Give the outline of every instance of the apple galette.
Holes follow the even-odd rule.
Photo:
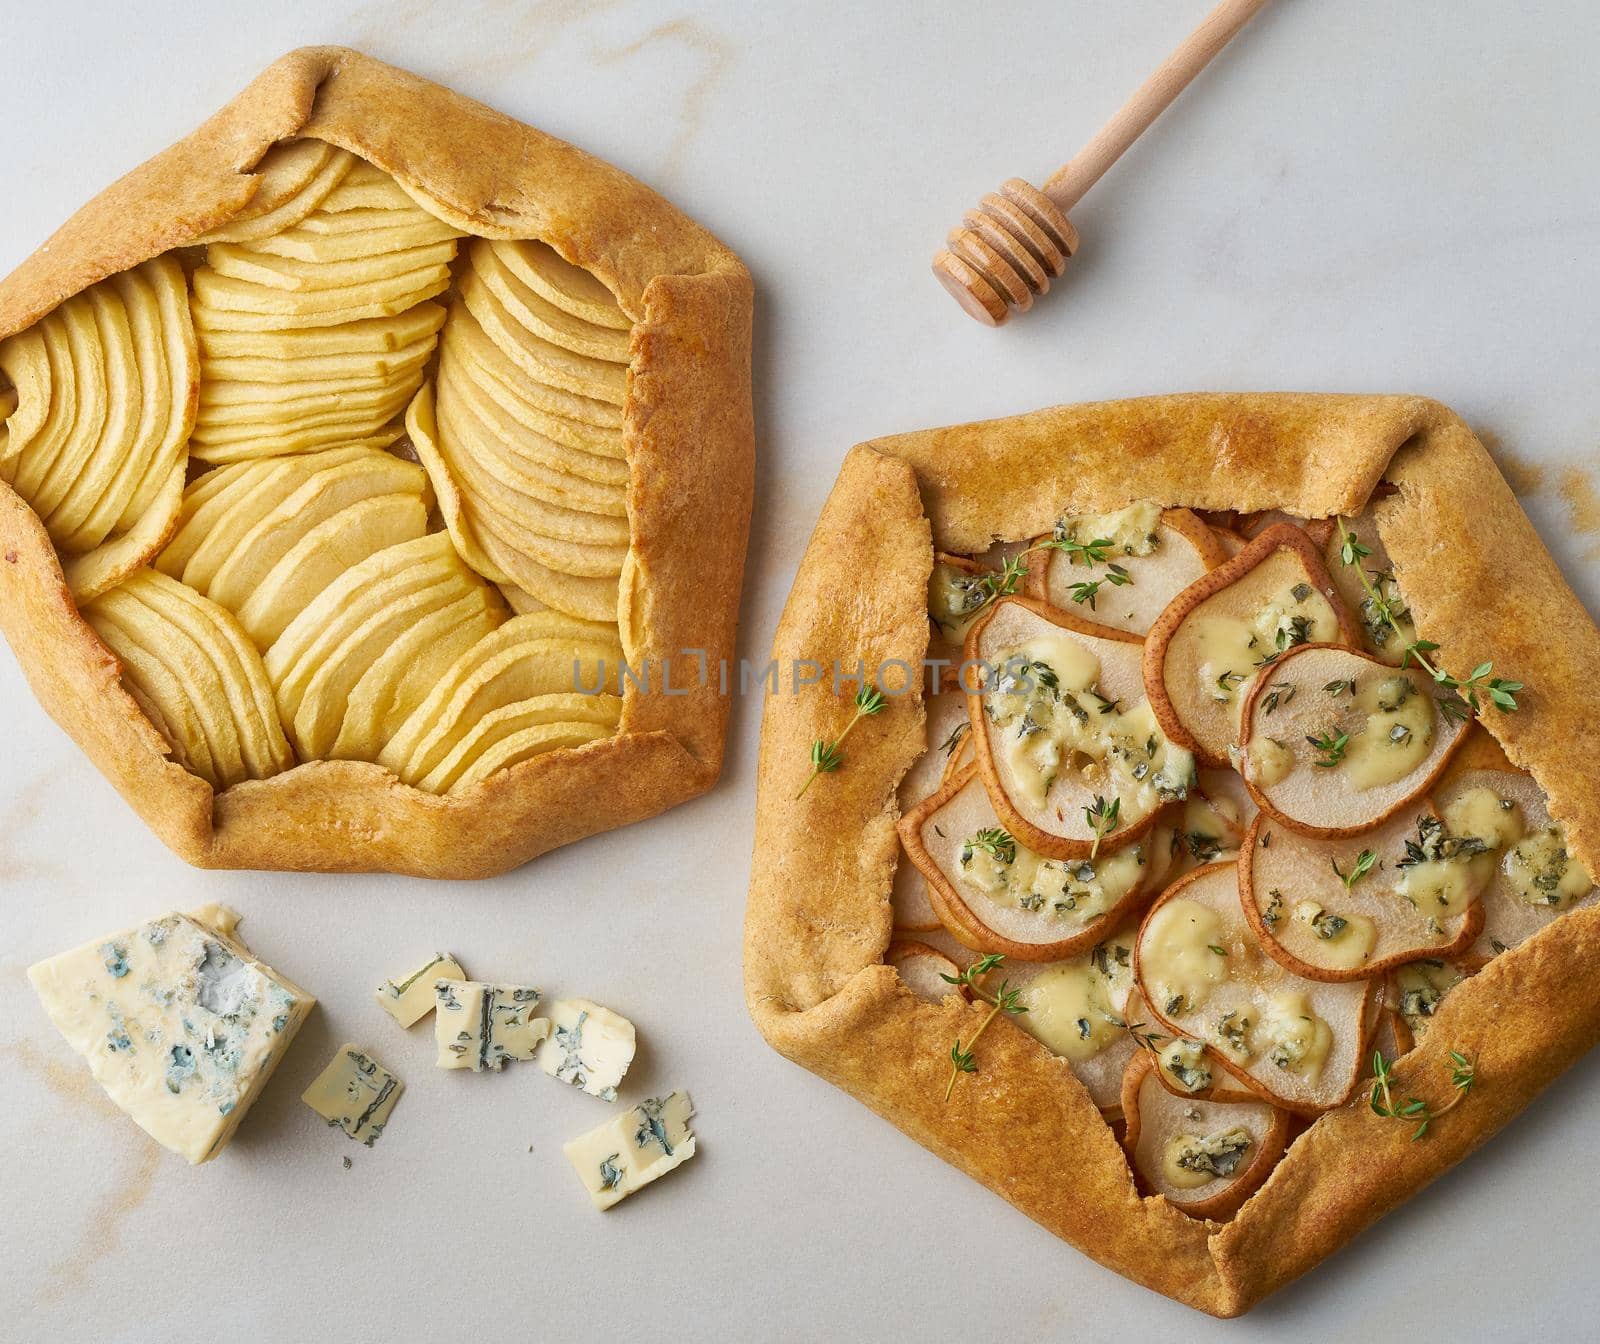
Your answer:
[[[720,769],[726,708],[710,669],[730,658],[751,495],[748,274],[732,254],[660,198],[606,164],[440,88],[346,50],[319,47],[285,56],[204,127],[90,202],[0,288],[0,622],[40,700],[170,846],[199,865],[389,870],[439,876],[492,874],[569,840],[652,814],[709,787]]]
[[[1592,780],[1600,633],[1561,577],[1480,443],[1447,409],[1418,398],[1240,395],[1173,397],[1078,407],[878,441],[852,451],[818,526],[776,638],[775,657],[844,670],[845,695],[827,675],[771,699],[766,716],[746,950],[747,994],[759,1027],[777,1049],[841,1086],[1103,1264],[1204,1311],[1233,1316],[1312,1265],[1481,1142],[1600,1034],[1600,995],[1589,986],[1600,943],[1600,804]]]

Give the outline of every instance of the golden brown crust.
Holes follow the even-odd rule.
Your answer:
[[[972,1034],[977,1009],[917,1001],[880,962],[891,936],[888,897],[897,858],[895,784],[924,746],[921,704],[903,696],[852,736],[848,761],[795,804],[811,739],[836,732],[849,702],[823,684],[773,697],[763,722],[756,837],[746,931],[746,993],[756,1024],[777,1050],[842,1088],[1097,1261],[1212,1315],[1234,1316],[1309,1269],[1482,1143],[1600,1037],[1600,996],[1574,992],[1600,953],[1600,909],[1575,909],[1450,992],[1420,1047],[1402,1061],[1404,1088],[1439,1105],[1449,1096],[1448,1050],[1472,1056],[1479,1078],[1468,1100],[1414,1144],[1410,1127],[1372,1114],[1362,1091],[1312,1124],[1233,1220],[1221,1226],[1191,1220],[1160,1200],[1140,1198],[1114,1137],[1067,1066],[1002,1017],[983,1037],[978,1069],[943,1103],[951,1041]],[[1421,630],[1452,669],[1494,659],[1497,674],[1527,682],[1521,713],[1488,716],[1486,726],[1546,790],[1579,858],[1600,872],[1600,799],[1589,786],[1581,744],[1600,715],[1600,634],[1570,591],[1481,445],[1449,410],[1421,398],[1247,395],[1162,398],[1061,408],[1004,421],[898,436],[850,452],[802,563],[773,647],[775,658],[918,659],[927,644],[926,589],[933,548],[963,552],[1047,531],[1060,512],[1105,512],[1139,498],[1204,509],[1281,507],[1309,517],[1359,509],[1385,471],[1400,489],[1376,507],[1379,526]],[[1054,1164],[1016,1159],[1045,1149],[1075,1152],[1071,1181]],[[1494,538],[1493,557],[1476,555],[1481,536]],[[874,582],[858,582],[868,556]]]
[[[347,49],[321,46],[285,55],[198,130],[91,200],[0,286],[0,336],[19,330],[92,283],[201,236],[241,211],[260,184],[249,172],[273,143],[287,137],[317,137],[369,159],[435,210],[488,237],[542,239],[607,283],[634,324],[624,430],[628,450],[631,547],[620,598],[623,647],[633,668],[650,668],[652,694],[628,686],[618,738],[527,760],[455,799],[423,794],[373,766],[318,761],[213,797],[208,786],[169,761],[166,745],[118,682],[116,664],[68,602],[49,539],[14,493],[0,487],[0,551],[11,559],[0,582],[0,623],[41,702],[171,848],[197,866],[394,871],[440,877],[474,877],[503,871],[560,844],[657,813],[710,787],[720,771],[727,706],[718,670],[732,656],[753,485],[753,431],[749,376],[751,282],[739,259],[675,208],[618,169],[448,90]],[[669,658],[673,695],[659,693],[662,660]]]

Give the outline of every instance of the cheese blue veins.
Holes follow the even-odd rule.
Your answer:
[[[616,1090],[632,1061],[636,1047],[636,1030],[627,1019],[587,999],[553,1001],[549,1008],[552,1031],[539,1050],[538,1063],[547,1074],[608,1102],[616,1099]]]
[[[302,1101],[326,1120],[329,1126],[340,1128],[350,1137],[372,1147],[383,1132],[403,1087],[402,1082],[357,1045],[344,1044],[322,1073],[303,1094]]]
[[[1005,830],[996,828],[978,831],[964,841],[957,863],[966,883],[1000,906],[1036,912],[1070,925],[1085,924],[1116,906],[1144,878],[1146,848],[1141,842],[1091,859],[1057,860],[1044,858],[1016,841]]]
[[[509,1060],[530,1060],[550,1030],[550,1020],[535,1015],[541,992],[531,987],[458,980],[436,981],[435,1035],[439,1068],[500,1071]]]
[[[595,1207],[604,1210],[693,1157],[697,1143],[687,1124],[695,1112],[687,1092],[674,1092],[663,1098],[651,1098],[594,1130],[564,1145],[564,1152],[588,1190]]]
[[[1021,797],[1040,808],[1054,783],[1070,770],[1084,787],[1119,799],[1122,825],[1134,824],[1169,800],[1183,799],[1196,780],[1193,754],[1166,741],[1146,700],[1127,708],[1099,693],[1100,663],[1088,647],[1066,633],[1037,636],[998,655],[986,683],[984,711],[998,730],[995,744]]]
[[[218,907],[194,916],[174,913],[35,965],[28,975],[53,1022],[118,1106],[159,1142],[194,1162],[203,1162],[222,1150],[314,1004],[311,996],[252,957],[244,946],[227,936],[237,917]]]

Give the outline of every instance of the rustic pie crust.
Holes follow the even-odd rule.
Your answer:
[[[709,788],[720,773],[727,710],[714,669],[732,654],[753,481],[749,274],[731,251],[657,195],[611,166],[450,91],[346,49],[319,46],[285,55],[197,131],[93,198],[0,286],[0,624],[40,702],[175,853],[198,866],[489,876],[572,840],[653,815]]]
[[[1136,1180],[1117,1133],[1067,1064],[1002,1013],[976,1045],[977,1072],[963,1073],[946,1101],[953,1042],[970,1040],[988,1005],[902,980],[886,953],[897,937],[891,895],[902,856],[897,785],[929,747],[921,693],[901,694],[851,732],[840,767],[799,795],[814,739],[833,740],[849,716],[850,702],[824,679],[771,697],[762,730],[757,831],[746,930],[746,990],[753,1018],[775,1049],[842,1088],[1082,1251],[1133,1280],[1210,1314],[1233,1317],[1306,1271],[1490,1137],[1600,1037],[1600,994],[1588,988],[1600,949],[1600,912],[1580,900],[1456,985],[1460,969],[1411,979],[1375,974],[1385,1008],[1365,1015],[1366,1050],[1396,1044],[1400,991],[1419,1043],[1392,1065],[1399,1090],[1441,1108],[1451,1097],[1451,1050],[1471,1058],[1477,1078],[1465,1100],[1413,1142],[1413,1125],[1373,1113],[1370,1076],[1316,1118],[1291,1120],[1292,1143],[1257,1191],[1224,1221],[1190,1217]],[[1138,502],[1205,513],[1232,554],[1266,510],[1304,521],[1320,545],[1328,519],[1343,514],[1381,541],[1418,631],[1452,670],[1492,660],[1497,674],[1526,683],[1517,713],[1486,710],[1473,734],[1493,733],[1513,769],[1532,775],[1575,860],[1600,873],[1600,796],[1593,783],[1594,722],[1600,721],[1600,633],[1562,577],[1482,445],[1449,409],[1421,397],[1203,393],[1061,407],[1003,420],[905,434],[858,445],[847,457],[800,568],[773,647],[781,669],[797,658],[848,669],[922,660],[930,640],[929,585],[936,553],[973,557],[997,571],[1009,544],[1051,534],[1059,518],[1110,514]],[[978,957],[940,933],[917,936],[964,964]],[[1255,937],[1242,917],[1228,932],[1234,953]]]

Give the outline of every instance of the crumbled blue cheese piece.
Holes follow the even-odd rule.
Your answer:
[[[435,983],[440,980],[466,981],[466,973],[458,961],[449,953],[435,953],[431,958],[405,976],[385,981],[376,991],[377,1002],[403,1027],[409,1028],[435,1008]]]
[[[583,1181],[596,1208],[604,1210],[688,1160],[695,1152],[695,1138],[687,1125],[695,1110],[687,1093],[674,1092],[662,1099],[649,1099],[606,1124],[564,1145],[564,1152]]]
[[[372,1147],[381,1135],[404,1086],[402,1082],[357,1045],[348,1043],[342,1046],[321,1074],[302,1095],[302,1100],[333,1127],[342,1128],[349,1137]]]
[[[38,963],[27,972],[49,1016],[113,1101],[153,1138],[195,1164],[208,1160],[224,1147],[308,1015],[315,998],[258,961],[228,934],[238,917],[223,907],[208,907],[192,916],[176,912]]]
[[[530,1060],[550,1029],[549,1019],[534,1016],[541,992],[531,987],[483,983],[465,980],[440,980],[435,983],[436,1004],[435,1025],[438,1067],[479,1071],[487,1067],[499,1072],[510,1059]]]
[[[616,1101],[616,1091],[635,1055],[636,1033],[632,1022],[587,999],[556,1000],[548,1007],[552,1032],[539,1051],[538,1063],[551,1077],[567,1082],[607,1102]]]

